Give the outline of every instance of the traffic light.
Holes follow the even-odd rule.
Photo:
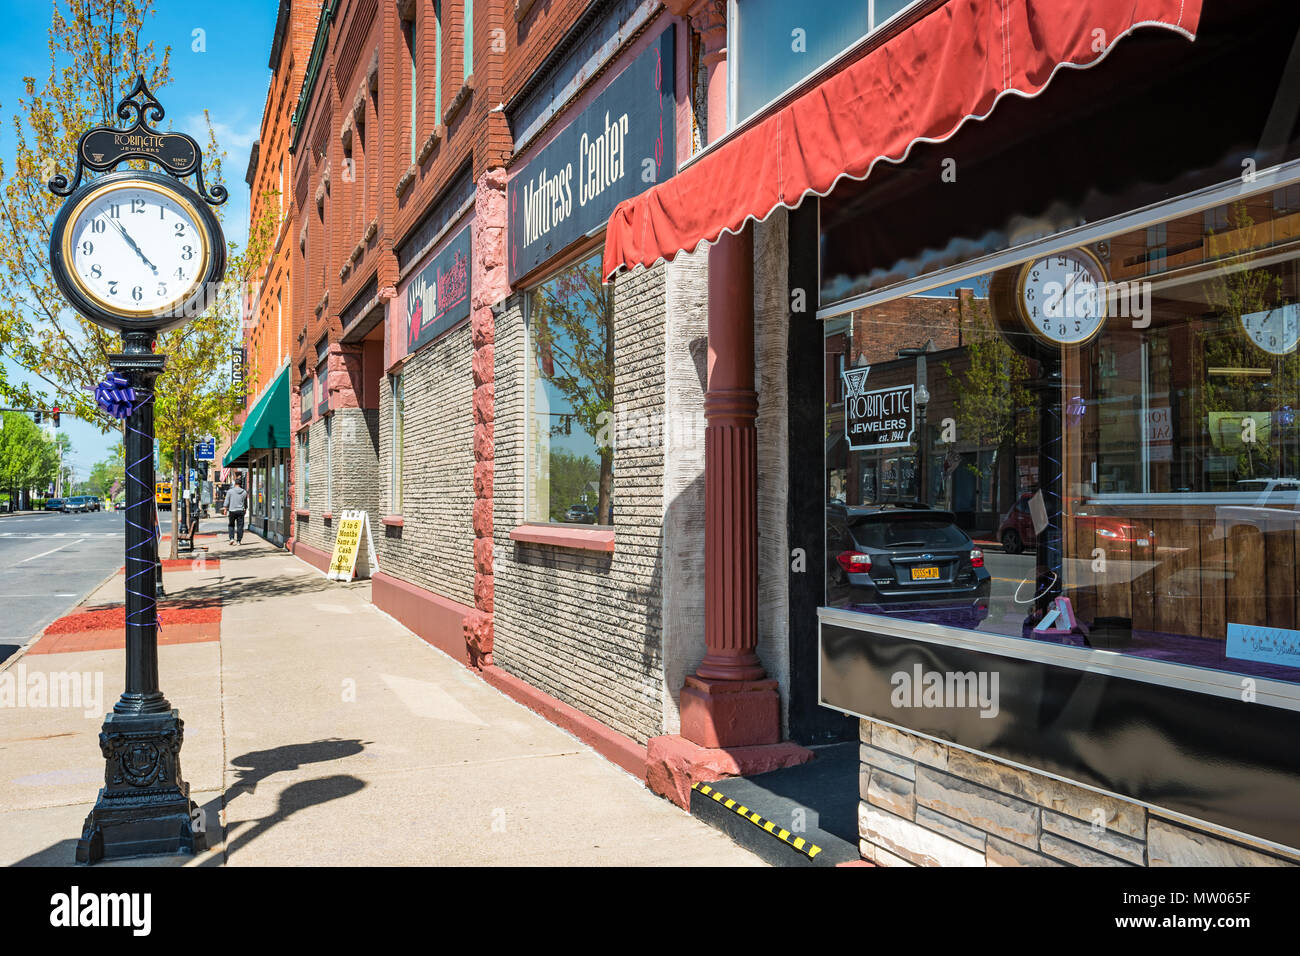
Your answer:
[[[34,423],[38,425],[42,423],[42,411],[34,411]]]
[[[54,428],[58,428],[60,424],[60,410],[56,405],[51,411]]]

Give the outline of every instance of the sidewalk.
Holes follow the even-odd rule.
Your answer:
[[[553,725],[503,695],[373,607],[368,582],[334,583],[303,562],[249,534],[240,548],[213,541],[208,552],[220,562],[165,572],[166,599],[159,653],[162,689],[186,722],[181,767],[207,823],[210,850],[196,857],[152,858],[118,865],[763,865],[757,857],[645,789],[644,785]],[[104,774],[97,739],[103,716],[122,691],[124,660],[120,633],[102,625],[113,612],[103,609],[84,619],[100,629],[48,635],[0,667],[0,680],[23,673],[28,684],[71,673],[103,674],[102,698],[88,716],[85,706],[0,706],[0,865],[67,865]],[[123,574],[102,585],[74,614],[123,601]]]

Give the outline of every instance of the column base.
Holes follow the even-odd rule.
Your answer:
[[[648,788],[689,812],[691,788],[697,782],[711,782],[730,777],[752,775],[805,763],[814,757],[813,751],[789,741],[767,745],[738,747],[723,749],[702,747],[681,736],[669,735],[651,738],[647,744],[646,783]]]
[[[74,855],[77,863],[90,864],[106,859],[202,852],[206,847],[205,832],[194,825],[195,805],[189,798],[189,786],[180,776],[179,757],[183,736],[183,724],[176,710],[153,714],[108,714],[99,737],[106,763],[105,785],[99,792],[96,804],[87,817]]]
[[[776,680],[738,681],[711,680],[693,675],[687,677],[680,696],[681,736],[705,748],[722,748],[770,745],[780,742],[780,703]]]

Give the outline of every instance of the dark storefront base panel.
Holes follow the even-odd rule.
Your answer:
[[[822,622],[820,644],[821,700],[826,706],[875,719],[1088,786],[1289,847],[1300,847],[1300,743],[1300,712],[1140,681]],[[893,674],[912,673],[918,664],[923,672],[998,674],[997,715],[982,718],[978,707],[896,707],[891,702]]]

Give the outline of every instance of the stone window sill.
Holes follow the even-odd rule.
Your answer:
[[[328,523],[333,521],[334,517],[333,512],[326,512],[322,514],[323,520]]]
[[[447,127],[451,126],[471,95],[475,84],[475,79],[472,73],[464,81],[453,98],[451,104],[444,110],[443,125]]]
[[[615,532],[613,528],[591,528],[525,524],[515,528],[508,534],[511,539],[519,542],[562,547],[606,553],[613,553],[615,549]]]
[[[381,521],[384,526],[393,527],[404,527],[404,517],[397,515],[389,515],[381,518]]]
[[[294,515],[298,518],[303,518],[305,519],[310,518],[310,509],[295,509]]]

